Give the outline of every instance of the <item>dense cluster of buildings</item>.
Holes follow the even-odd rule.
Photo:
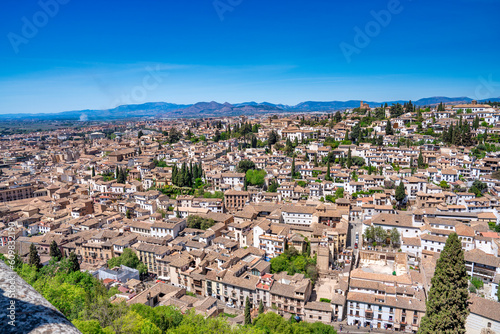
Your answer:
[[[500,234],[494,230],[500,222],[499,207],[500,180],[494,175],[500,168],[500,155],[494,150],[485,150],[478,156],[477,147],[444,146],[436,135],[460,120],[467,122],[480,118],[482,123],[473,133],[495,136],[500,132],[500,110],[474,103],[470,105],[448,106],[442,112],[433,108],[421,113],[422,121],[417,125],[417,114],[409,113],[390,119],[393,135],[385,134],[388,120],[376,120],[361,128],[383,142],[353,143],[345,139],[362,120],[356,113],[344,113],[340,121],[334,121],[332,114],[243,117],[221,117],[216,119],[128,121],[5,137],[0,141],[1,172],[0,183],[0,253],[7,253],[7,241],[15,239],[17,252],[26,260],[31,243],[35,244],[44,263],[49,261],[49,245],[55,240],[65,256],[76,252],[83,270],[91,272],[109,287],[117,286],[120,292],[112,298],[150,305],[174,305],[183,310],[193,308],[209,317],[224,312],[242,312],[247,297],[255,310],[262,303],[270,311],[305,321],[342,322],[363,327],[416,332],[425,313],[425,302],[437,260],[450,234],[456,232],[462,242],[468,274],[483,282],[483,287],[471,294],[471,313],[467,324],[469,333],[500,332],[500,306],[496,295],[500,278]],[[270,261],[292,247],[313,257],[317,267],[314,271],[273,272]],[[107,268],[107,260],[121,255],[128,247],[148,269],[148,279],[140,278],[137,270],[127,267]],[[177,186],[172,178],[174,168],[191,167],[200,164],[204,174],[195,189]],[[266,171],[263,185],[249,184],[239,165],[242,160],[252,161],[254,168]],[[380,227],[389,233],[397,230],[397,240],[369,240],[365,231]],[[195,228],[189,223],[192,216],[210,223],[204,228]],[[235,129],[250,123],[253,132],[234,135]],[[399,201],[396,188],[403,183],[406,197]],[[272,131],[281,139],[271,146],[267,142]],[[483,185],[479,193],[470,191],[476,180]],[[432,130],[432,134],[422,134],[418,126]],[[124,181],[117,177],[122,170],[127,172]],[[222,141],[220,133],[226,133],[234,132]],[[243,322],[241,315],[230,321]],[[9,223],[16,225],[15,231],[9,230]],[[145,284],[152,276],[155,284]]]

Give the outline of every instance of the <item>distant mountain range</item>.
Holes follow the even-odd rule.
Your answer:
[[[351,100],[347,101],[336,101],[324,102],[310,101],[302,102],[294,106],[280,104],[249,102],[234,104],[213,102],[200,102],[193,104],[177,104],[162,102],[153,102],[141,104],[122,105],[112,109],[100,110],[87,110],[67,111],[58,113],[36,114],[0,114],[0,120],[73,120],[111,120],[146,117],[165,118],[189,118],[223,116],[255,115],[273,113],[296,112],[332,111],[356,108],[360,106],[360,100]],[[415,105],[424,106],[435,105],[441,102],[448,104],[470,103],[473,99],[466,97],[458,97],[452,98],[439,96],[419,99],[411,102]],[[373,108],[386,103],[390,105],[394,103],[403,103],[408,102],[403,100],[396,101],[385,101],[381,102],[363,101]],[[500,101],[500,97],[482,100],[478,102],[493,101]]]

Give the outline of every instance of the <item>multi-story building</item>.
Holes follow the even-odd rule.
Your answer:
[[[227,190],[224,194],[224,204],[226,209],[232,211],[237,210],[241,210],[250,200],[250,193],[247,191],[245,191]]]
[[[4,184],[0,186],[0,202],[8,202],[12,201],[25,199],[34,197],[34,189],[33,185],[29,184]]]
[[[359,267],[351,272],[351,276],[347,298],[347,323],[351,325],[357,325],[380,329],[388,329],[409,332],[416,332],[419,328],[421,319],[425,313],[425,294],[421,282],[413,281],[406,260],[406,254],[400,253],[385,253],[360,251]]]

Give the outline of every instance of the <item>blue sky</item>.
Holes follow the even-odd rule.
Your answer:
[[[233,103],[251,101],[293,104],[309,100],[319,101],[361,99],[372,101],[419,98],[433,96],[468,96],[472,98],[500,97],[500,68],[499,64],[500,38],[500,0],[444,0],[440,1],[410,0],[371,1],[295,0],[181,0],[104,1],[52,0],[31,1],[4,0],[0,18],[0,113],[57,112],[68,110],[110,108],[120,104],[156,101],[187,103],[212,100]],[[377,12],[383,20],[376,21]]]

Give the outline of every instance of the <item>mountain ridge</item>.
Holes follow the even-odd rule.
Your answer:
[[[19,120],[23,119],[46,120],[79,120],[83,121],[108,119],[112,120],[143,117],[178,118],[213,117],[222,115],[231,116],[287,112],[299,112],[332,111],[355,108],[360,106],[361,100],[349,100],[347,101],[304,101],[293,106],[282,104],[275,104],[268,102],[259,103],[254,101],[232,104],[227,102],[221,103],[215,101],[205,102],[199,102],[192,104],[179,104],[164,102],[150,102],[139,104],[122,105],[108,109],[91,109],[67,111],[56,113],[0,114],[0,120]],[[469,103],[474,99],[467,97],[454,97],[434,96],[412,101],[415,106],[435,105],[441,102],[448,104]],[[377,107],[383,104],[405,103],[405,100],[395,100],[382,102],[362,101],[372,107]],[[478,102],[500,101],[500,97],[496,98],[484,99]]]

